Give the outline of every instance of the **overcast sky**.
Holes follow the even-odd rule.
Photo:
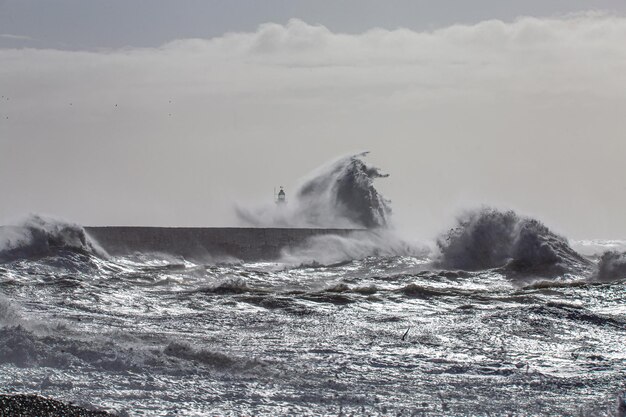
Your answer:
[[[622,1],[314,1],[168,1],[0,0],[0,171],[0,223],[30,212],[46,213],[85,224],[208,225],[234,225],[233,204],[271,200],[274,185],[286,185],[288,193],[305,173],[338,156],[363,150],[372,150],[369,160],[392,176],[378,181],[380,190],[393,201],[397,227],[416,237],[428,238],[447,227],[455,213],[464,208],[487,203],[512,208],[542,219],[559,232],[575,238],[626,238],[626,117],[626,2]]]

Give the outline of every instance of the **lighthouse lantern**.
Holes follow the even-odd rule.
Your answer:
[[[284,190],[282,186],[281,186],[277,196],[276,203],[278,204],[282,204],[286,203],[286,195]]]

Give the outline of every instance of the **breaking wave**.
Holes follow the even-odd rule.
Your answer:
[[[308,176],[300,185],[294,195],[285,206],[266,206],[250,210],[239,207],[235,209],[241,222],[247,225],[262,227],[276,226],[281,227],[307,227],[376,228],[388,226],[391,212],[390,203],[375,188],[373,184],[375,179],[389,176],[381,173],[379,169],[368,165],[362,159],[369,152],[365,152],[341,158],[320,168]]]
[[[238,216],[248,224],[256,226],[362,228],[337,235],[330,233],[311,237],[304,242],[276,249],[273,260],[292,265],[330,266],[343,262],[368,258],[413,257],[430,264],[431,248],[424,244],[401,238],[390,226],[391,204],[374,188],[374,180],[386,176],[363,161],[366,152],[344,157],[318,169],[302,182],[289,204],[262,208],[252,211],[237,208]],[[612,281],[626,278],[626,252],[614,250],[615,242],[603,243],[599,246],[612,249],[600,256],[594,246],[593,262],[573,249],[565,238],[553,232],[538,220],[518,215],[513,211],[502,211],[489,207],[466,212],[457,219],[457,225],[437,239],[436,244],[439,250],[433,261],[435,267],[449,270],[476,271],[499,268],[508,276],[546,279],[583,277],[590,281]],[[21,259],[41,258],[61,254],[69,265],[99,261],[95,257],[108,258],[107,254],[87,233],[80,225],[32,215],[18,225],[0,227],[0,263]],[[244,284],[231,286],[225,284],[210,290],[214,292],[245,292],[249,290]],[[598,244],[581,242],[579,246],[585,248]],[[148,253],[135,253],[135,256],[154,258]]]
[[[579,273],[588,269],[592,263],[571,248],[565,238],[554,233],[538,220],[520,216],[513,211],[500,211],[490,208],[485,208],[468,212],[456,220],[459,224],[437,240],[441,255],[439,262],[440,267],[473,271],[504,267],[510,272],[553,276],[566,273]]]
[[[79,225],[51,219],[36,215],[32,215],[17,226],[0,226],[0,262],[5,262],[17,259],[48,256],[66,250],[106,257],[106,252],[102,249],[88,236],[83,228]]]
[[[598,265],[596,276],[595,278],[600,281],[612,281],[626,279],[626,252],[622,253],[612,251],[608,251],[603,254],[600,259]]]
[[[346,261],[361,259],[372,256],[379,257],[407,256],[424,257],[428,255],[429,249],[425,246],[415,242],[410,242],[400,238],[391,230],[378,229],[367,231],[355,231],[344,236],[330,234],[311,237],[301,245],[291,248],[286,248],[282,251],[281,262],[292,264],[315,264],[328,265]]]
[[[63,369],[85,366],[102,371],[134,371],[148,367],[170,373],[181,374],[193,372],[200,367],[211,368],[215,370],[234,371],[262,370],[266,364],[256,359],[228,355],[217,350],[196,347],[186,341],[170,340],[158,340],[156,348],[128,334],[106,334],[88,337],[77,333],[70,328],[61,326],[44,334],[40,334],[25,327],[19,326],[0,326],[0,364],[12,364],[22,368],[45,367]]]

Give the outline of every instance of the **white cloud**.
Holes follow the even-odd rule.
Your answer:
[[[386,96],[399,90],[408,95],[416,91],[450,89],[460,94],[475,89],[488,91],[561,92],[591,91],[596,94],[624,94],[626,87],[622,74],[626,74],[626,51],[623,47],[626,36],[626,19],[603,15],[584,15],[561,20],[552,19],[522,18],[512,23],[489,21],[470,26],[454,26],[432,32],[414,32],[404,29],[391,31],[375,29],[360,35],[335,34],[322,26],[314,26],[295,19],[284,25],[264,24],[254,33],[238,33],[208,40],[195,39],[175,41],[155,49],[125,49],[99,53],[44,50],[2,50],[3,61],[13,65],[4,66],[2,74],[5,82],[24,84],[36,79],[51,79],[50,87],[70,88],[82,81],[91,82],[98,80],[135,89],[158,83],[176,84],[183,76],[187,85],[194,83],[194,89],[231,93],[283,92],[296,99],[295,91],[337,87],[344,91],[367,88],[367,94]],[[105,90],[111,86],[100,83]]]
[[[626,236],[626,220],[621,219],[626,201],[616,193],[623,148],[623,118],[618,110],[626,101],[626,18],[592,13],[557,19],[520,18],[513,22],[487,21],[474,25],[457,25],[429,32],[375,29],[356,35],[342,34],[294,19],[285,24],[266,23],[253,33],[230,33],[218,38],[178,40],[159,47],[88,52],[41,49],[0,49],[0,91],[12,100],[0,104],[0,136],[0,177],[13,179],[0,183],[0,192],[12,197],[2,217],[23,210],[46,210],[87,223],[179,223],[181,216],[191,224],[228,221],[230,198],[260,197],[285,178],[300,175],[333,155],[371,148],[376,163],[393,175],[385,187],[395,202],[398,216],[424,230],[452,208],[473,199],[517,205],[559,220],[565,230],[580,234],[618,230]],[[565,204],[573,212],[562,216],[563,195],[594,202],[578,208]],[[576,219],[589,217],[591,208],[609,218],[606,223],[580,225]],[[52,190],[53,184],[66,184],[73,192]],[[128,201],[124,208],[111,201]]]

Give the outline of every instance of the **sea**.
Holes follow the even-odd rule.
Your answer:
[[[371,238],[343,236],[316,237],[299,248],[287,248],[281,258],[266,261],[192,260],[170,254],[131,252],[111,257],[80,226],[38,217],[0,232],[0,393],[32,393],[109,411],[120,416],[290,416],[294,415],[501,416],[624,416],[626,412],[626,241],[570,241],[552,232],[540,222],[509,211],[481,208],[459,218],[458,225],[427,246],[407,243],[379,224],[370,231]],[[385,207],[375,207],[371,222],[385,218]]]

